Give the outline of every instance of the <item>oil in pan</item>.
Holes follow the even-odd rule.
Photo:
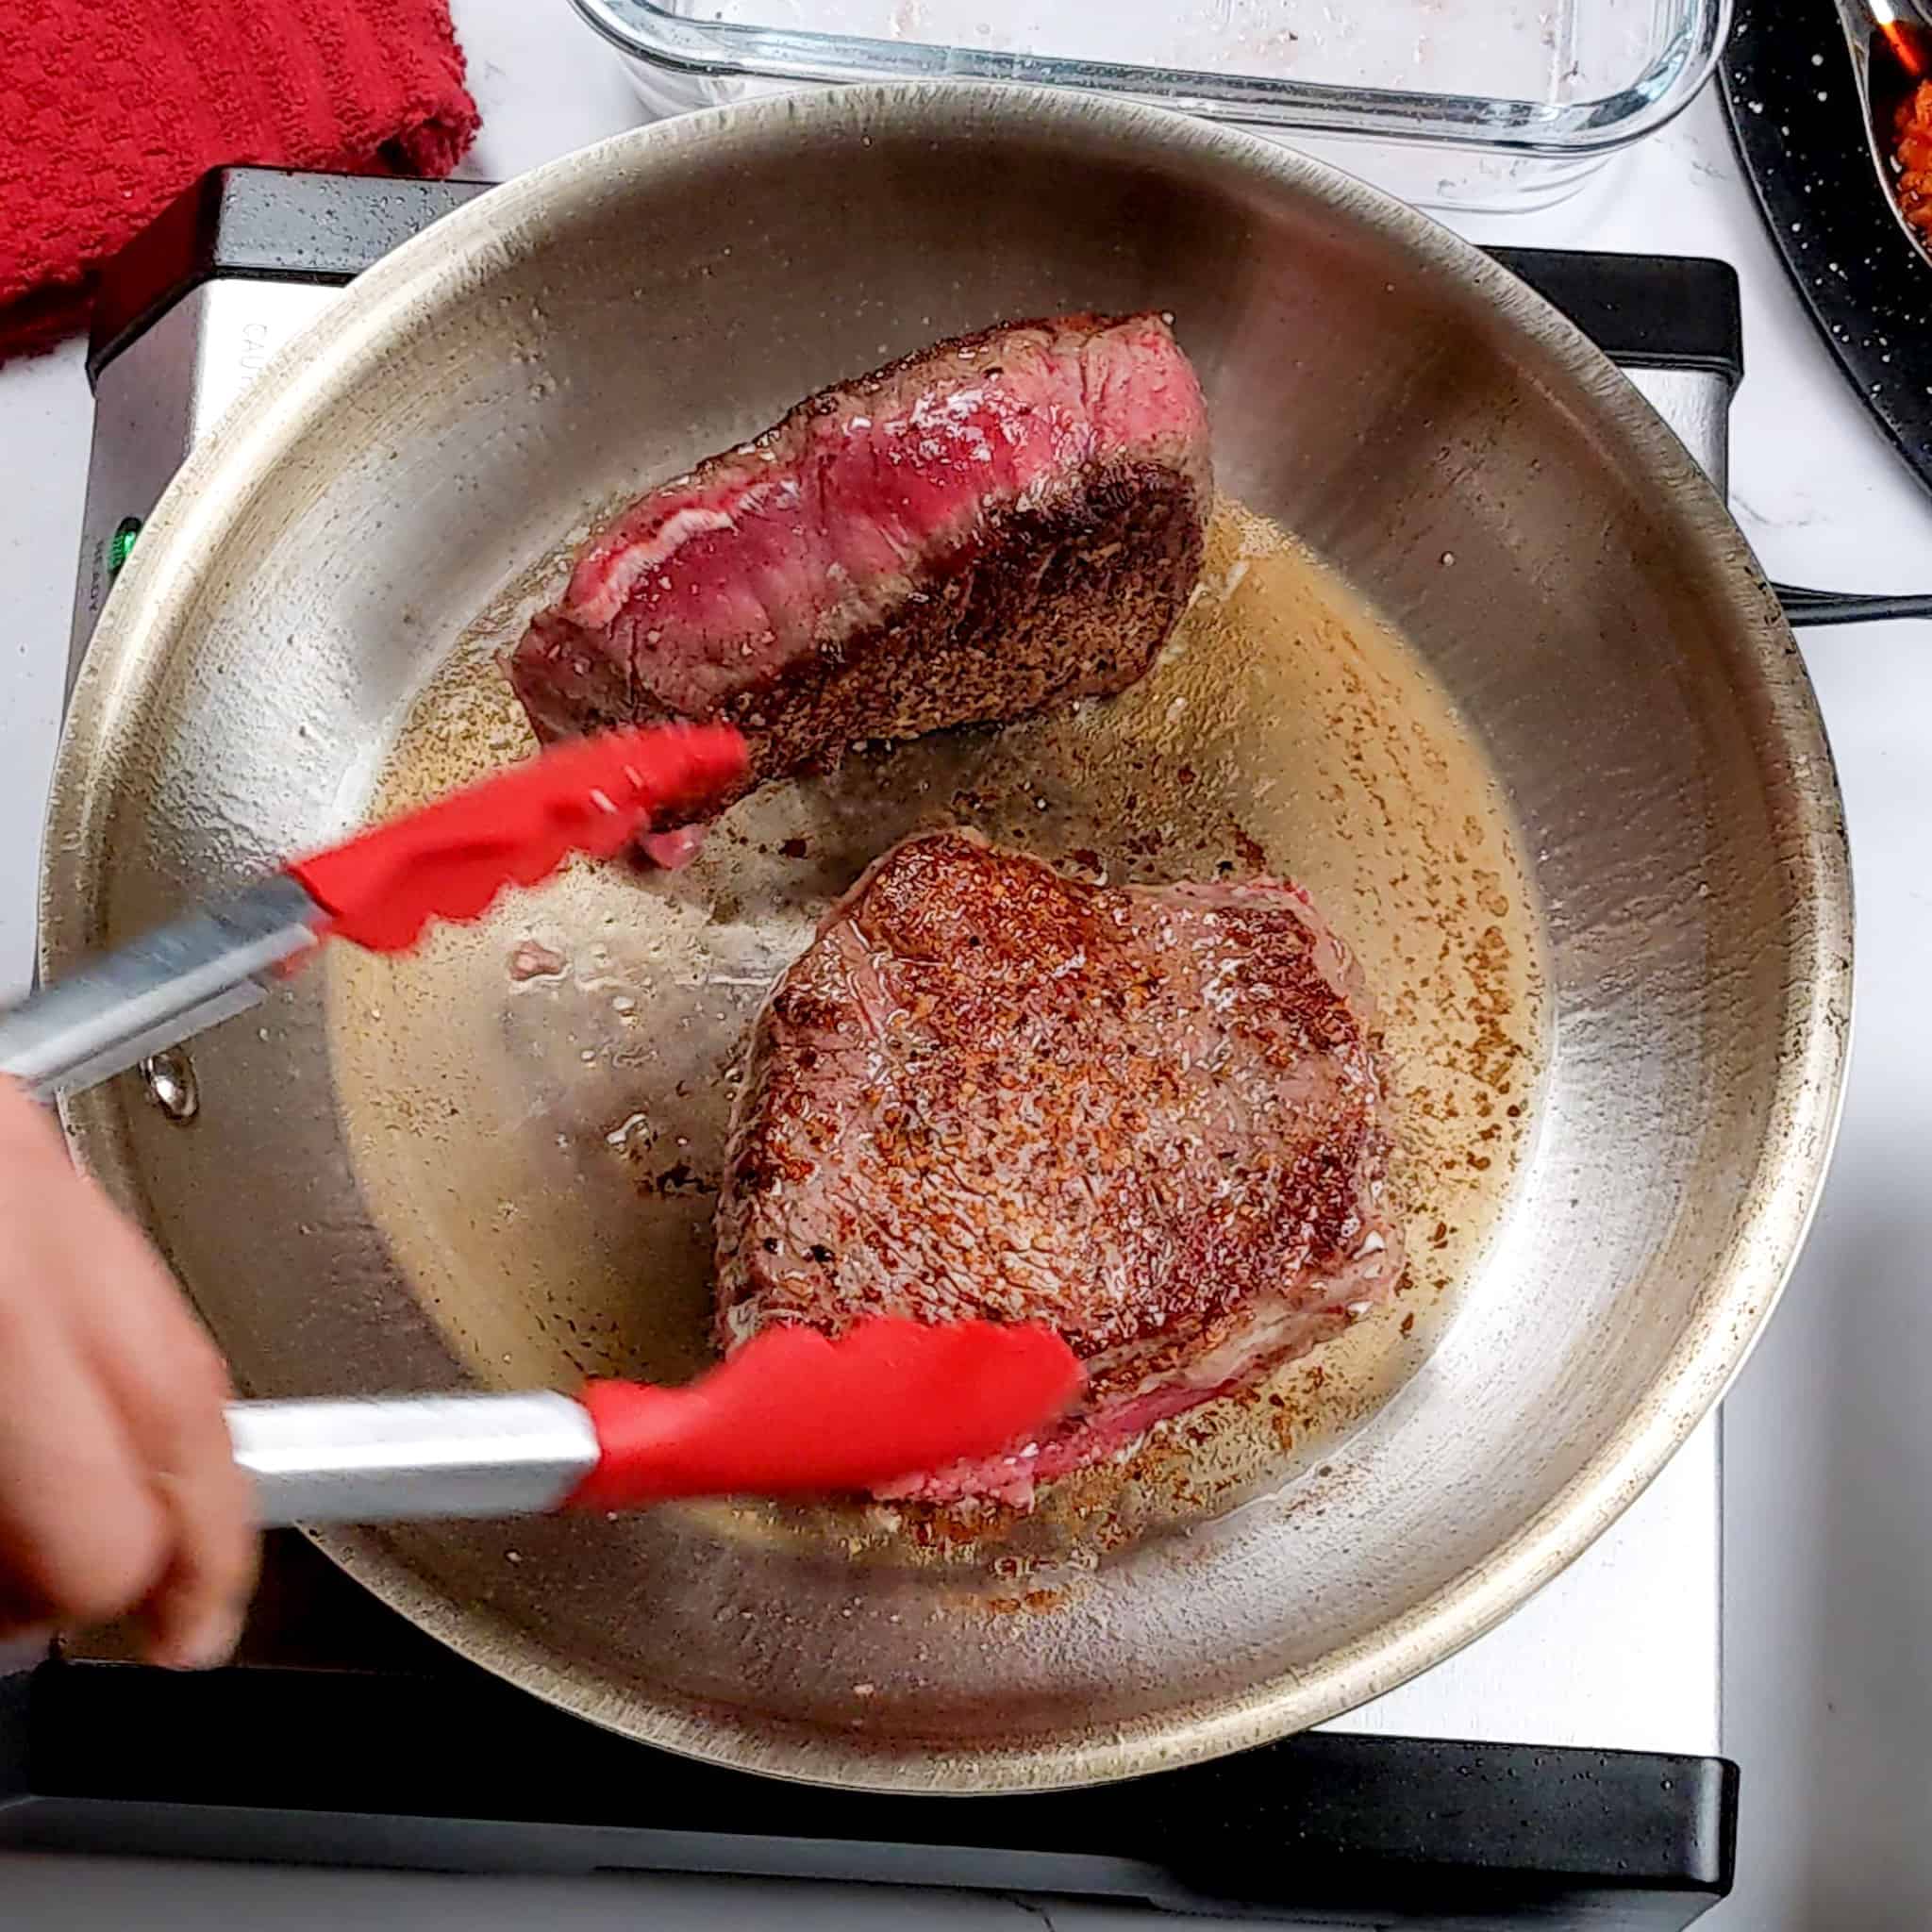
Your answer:
[[[335,955],[329,989],[331,1058],[364,1204],[425,1307],[482,1384],[569,1386],[587,1374],[682,1380],[708,1360],[713,1208],[742,1054],[758,1004],[833,901],[882,850],[916,830],[964,823],[1090,878],[1125,883],[1274,873],[1302,882],[1360,959],[1385,1041],[1396,1150],[1391,1178],[1407,1215],[1408,1276],[1395,1303],[1253,1390],[1167,1424],[1126,1459],[1051,1485],[1029,1516],[987,1506],[707,1506],[694,1513],[717,1533],[892,1564],[935,1564],[1009,1580],[1011,1607],[1049,1610],[1084,1569],[1307,1472],[1418,1370],[1500,1225],[1530,1136],[1543,1041],[1542,945],[1518,838],[1483,752],[1409,646],[1355,592],[1275,526],[1226,501],[1217,508],[1196,601],[1151,675],[1124,694],[1004,727],[962,729],[900,748],[859,748],[829,777],[767,789],[731,810],[691,868],[673,874],[578,863],[541,893],[511,895],[476,926],[442,929],[408,958]],[[418,698],[390,759],[372,809],[399,809],[532,748],[496,658],[558,574],[549,559],[496,599]]]

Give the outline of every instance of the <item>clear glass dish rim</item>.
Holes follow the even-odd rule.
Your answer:
[[[623,53],[665,71],[704,78],[748,77],[798,83],[943,79],[1064,86],[1134,97],[1215,119],[1295,129],[1573,159],[1612,153],[1667,124],[1692,100],[1712,74],[1728,32],[1732,0],[1689,0],[1690,18],[1628,86],[1610,95],[1561,104],[1461,94],[1374,89],[970,48],[698,20],[671,13],[653,0],[570,0],[581,19]]]

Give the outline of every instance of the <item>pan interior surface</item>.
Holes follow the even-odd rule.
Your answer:
[[[605,1724],[748,1769],[875,1787],[963,1790],[1054,1786],[1157,1769],[1319,1721],[1436,1661],[1543,1582],[1638,1491],[1733,1373],[1796,1254],[1835,1119],[1849,968],[1849,896],[1830,760],[1788,637],[1722,507],[1613,371],[1503,275],[1407,212],[1274,148],[1118,105],[985,90],[898,89],[788,99],[620,139],[487,196],[369,275],[196,459],[142,538],[83,673],[58,775],[42,920],[50,974],[285,855],[525,747],[491,652],[557,584],[569,540],[613,502],[771,422],[800,395],[946,334],[1055,310],[1169,309],[1208,389],[1222,489],[1203,597],[1146,684],[1068,715],[853,757],[834,776],[747,800],[684,874],[583,866],[400,963],[341,956],[193,1048],[201,1110],[178,1127],[125,1080],[71,1105],[77,1145],[159,1241],[253,1395],[321,1394],[691,1372],[701,1359],[710,1209],[742,1032],[761,992],[863,863],[906,831],[962,821],[1099,877],[1148,880],[1267,868],[1300,877],[1363,956],[1395,1066],[1413,1276],[1404,1299],[1261,1393],[1060,1494],[1032,1518],[689,1507],[626,1523],[422,1527],[326,1539],[347,1568],[463,1652]]]

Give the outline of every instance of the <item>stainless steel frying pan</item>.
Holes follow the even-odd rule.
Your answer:
[[[575,1383],[586,1371],[675,1375],[701,1360],[710,1195],[746,1018],[830,896],[902,831],[957,817],[1109,877],[1173,877],[1263,864],[1304,876],[1361,949],[1390,1029],[1416,1264],[1405,1302],[1269,1387],[1054,1497],[1030,1519],[692,1507],[630,1522],[327,1532],[323,1547],[417,1623],[539,1694],[644,1740],[756,1770],[854,1785],[968,1792],[1121,1777],[1258,1741],[1371,1698],[1479,1634],[1557,1572],[1633,1498],[1725,1387],[1790,1269],[1827,1158],[1844,1056],[1852,914],[1838,792],[1802,665],[1740,535],[1680,448],[1601,356],[1506,274],[1409,211],[1270,144],[1119,105],[1018,92],[909,88],[789,98],[630,135],[549,167],[463,209],[368,275],[249,395],[171,490],[110,601],[75,697],[54,794],[42,910],[48,975],[365,814],[488,766],[524,742],[487,653],[558,580],[560,543],[612,500],[768,422],[803,392],[948,332],[1065,308],[1172,309],[1211,400],[1229,508],[1185,636],[1143,688],[1072,717],[947,738],[746,802],[686,874],[585,868],[400,966],[342,959],[193,1046],[192,1122],[126,1077],[67,1108],[78,1151],[152,1229],[255,1396]]]

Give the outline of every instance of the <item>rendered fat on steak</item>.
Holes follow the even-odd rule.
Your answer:
[[[1083,317],[1005,326],[949,341],[807,400],[759,439],[646,494],[587,542],[560,600],[535,618],[509,658],[509,676],[541,739],[671,718],[729,720],[752,746],[746,791],[769,779],[832,765],[855,741],[902,741],[958,724],[1003,720],[1129,685],[1149,668],[1195,586],[1212,489],[1206,412],[1194,372],[1160,317]],[[663,861],[687,856],[695,840],[672,834],[646,844]]]
[[[1155,1424],[1244,1385],[1329,1338],[1393,1291],[1401,1268],[1399,1225],[1385,1203],[1381,1083],[1354,962],[1296,886],[1269,880],[1110,889],[1071,880],[1037,859],[951,831],[903,842],[861,877],[776,988],[760,1019],[734,1127],[718,1221],[718,1329],[726,1349],[775,1321],[834,1330],[868,1313],[1047,1322],[1063,1334],[1090,1371],[1083,1405],[1051,1435],[991,1462],[936,1473],[894,1493],[1028,1501],[1034,1485],[1124,1449]]]

